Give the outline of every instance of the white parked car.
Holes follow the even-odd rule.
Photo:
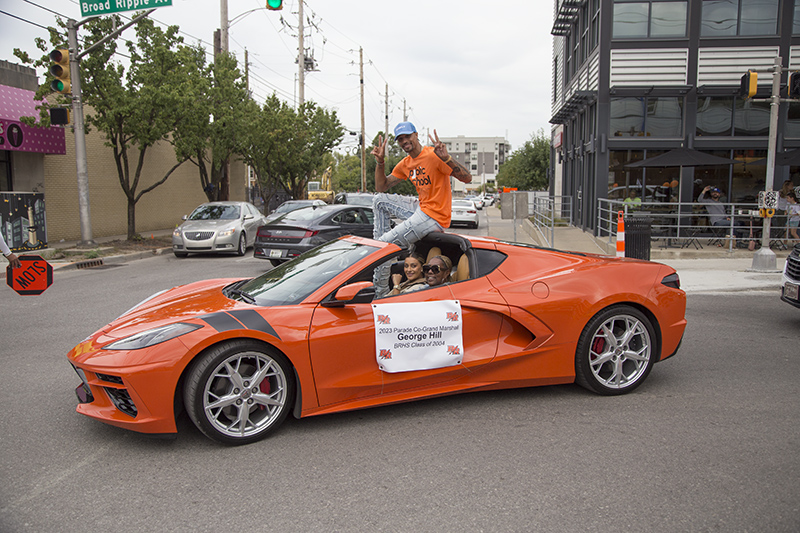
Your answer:
[[[240,256],[244,255],[247,248],[253,246],[258,228],[265,223],[264,217],[252,203],[237,201],[223,201],[200,204],[190,215],[183,217],[184,222],[173,231],[173,254],[181,259],[191,253],[209,253],[220,252],[235,253]]]
[[[482,210],[484,204],[482,199],[480,197],[469,195],[471,196],[467,196],[463,199],[467,200],[472,201],[476,209],[481,210]]]
[[[478,228],[479,224],[478,213],[474,203],[470,200],[463,199],[454,199],[451,206],[452,210],[451,219],[451,226],[462,224],[474,228]]]

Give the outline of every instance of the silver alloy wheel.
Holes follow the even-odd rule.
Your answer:
[[[246,243],[246,236],[244,232],[243,231],[240,235],[238,248],[237,249],[237,253],[239,256],[243,256],[245,254],[247,246]]]
[[[235,438],[247,438],[263,432],[281,417],[287,407],[287,376],[282,367],[269,355],[254,351],[245,351],[232,354],[221,362],[210,374],[203,387],[202,405],[205,418],[215,430],[221,434]]]
[[[630,387],[646,374],[650,365],[652,341],[649,330],[636,316],[620,314],[603,321],[593,334],[589,346],[589,367],[598,383],[608,388],[621,390]]]

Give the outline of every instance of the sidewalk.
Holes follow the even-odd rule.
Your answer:
[[[651,261],[667,264],[677,270],[681,280],[681,287],[688,292],[733,292],[755,290],[770,290],[779,293],[781,285],[781,274],[789,251],[776,251],[776,271],[767,273],[751,271],[754,252],[747,250],[736,250],[732,253],[718,248],[705,247],[701,249],[671,249],[665,250],[655,247],[651,249]],[[554,247],[557,249],[616,256],[615,244],[595,239],[593,235],[574,227],[555,228]],[[529,221],[525,220],[523,225],[530,239],[539,244],[538,233]],[[613,245],[613,250],[607,251]]]

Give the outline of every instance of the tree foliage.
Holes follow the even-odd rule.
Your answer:
[[[343,134],[343,129],[334,111],[327,111],[312,102],[306,102],[297,111],[273,94],[267,100],[263,106],[256,106],[247,118],[245,148],[242,155],[253,168],[259,182],[265,190],[283,190],[294,198],[304,198],[307,182],[315,175],[321,175],[326,167],[325,155],[337,145]]]
[[[513,187],[519,190],[545,190],[549,185],[548,172],[550,165],[550,139],[541,128],[537,133],[531,136],[531,140],[525,142],[522,147],[514,151],[504,164],[500,167],[497,178],[497,187]]]

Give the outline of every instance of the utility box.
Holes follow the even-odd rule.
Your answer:
[[[528,209],[528,191],[514,191],[502,193],[500,197],[501,205],[501,219],[517,219],[526,218],[529,216]]]

